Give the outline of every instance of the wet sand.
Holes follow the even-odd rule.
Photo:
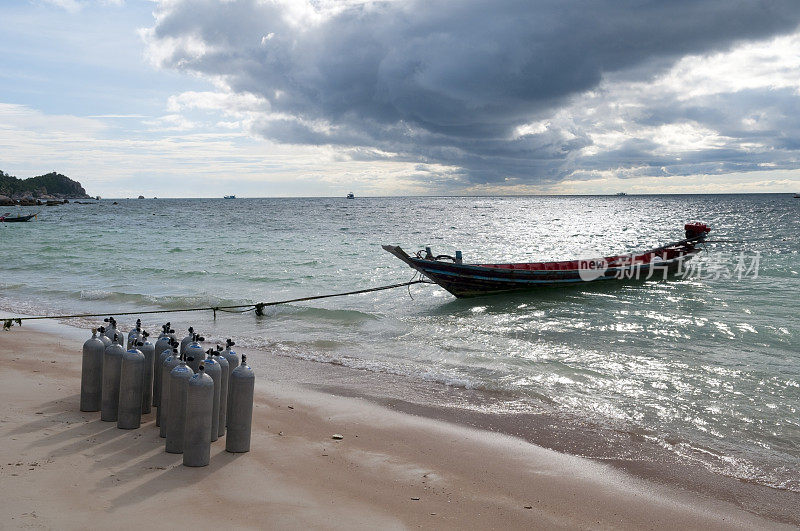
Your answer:
[[[257,373],[252,452],[236,455],[224,452],[224,437],[212,444],[211,466],[198,469],[183,468],[180,456],[165,453],[151,414],[145,416],[140,430],[124,431],[99,420],[99,413],[78,412],[81,339],[42,332],[26,327],[0,333],[0,395],[5,406],[0,416],[0,480],[4,495],[0,518],[2,528],[37,527],[65,529],[88,528],[173,528],[177,526],[244,528],[473,528],[510,529],[595,527],[634,528],[781,528],[779,522],[747,512],[727,501],[635,476],[602,463],[545,449],[522,439],[392,409],[359,397],[338,395],[270,379],[268,374]],[[341,441],[330,439],[336,433],[344,435]]]

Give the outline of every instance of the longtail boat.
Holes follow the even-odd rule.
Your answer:
[[[430,248],[417,252],[415,256],[410,256],[398,246],[384,245],[383,248],[416,270],[426,279],[437,284],[458,298],[524,290],[550,286],[561,286],[575,283],[617,279],[621,280],[663,278],[680,270],[685,262],[703,249],[697,245],[704,242],[711,228],[702,223],[689,223],[684,226],[685,239],[633,254],[624,254],[599,258],[544,262],[487,264],[463,264],[461,251],[457,251],[455,257],[446,255],[434,256]]]
[[[25,216],[13,217],[9,217],[10,213],[6,213],[0,216],[0,222],[25,222],[29,221],[35,217],[36,217],[38,213],[32,214]]]

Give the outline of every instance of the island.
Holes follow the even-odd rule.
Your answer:
[[[69,199],[91,199],[79,182],[75,181],[64,175],[54,172],[21,180],[0,170],[0,205],[39,205],[45,203],[58,203],[65,202]]]

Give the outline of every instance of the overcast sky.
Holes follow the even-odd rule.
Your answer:
[[[138,1],[33,0],[0,3],[0,169],[22,178],[57,170],[81,181],[90,193],[106,196],[278,196],[434,194],[800,192],[800,0],[500,0],[444,2],[405,0],[379,2],[319,0]]]

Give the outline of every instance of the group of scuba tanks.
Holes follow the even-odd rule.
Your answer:
[[[83,344],[80,410],[87,412],[101,411],[101,421],[116,422],[119,429],[139,429],[143,414],[151,413],[151,405],[156,408],[155,420],[165,441],[166,453],[183,453],[183,464],[187,466],[207,466],[210,461],[210,445],[220,437],[226,435],[226,451],[234,453],[248,452],[250,445],[255,376],[243,353],[240,361],[233,348],[234,342],[228,339],[224,350],[220,345],[205,351],[201,345],[204,339],[189,326],[188,335],[179,342],[170,323],[166,323],[154,344],[149,339],[149,333],[141,329],[141,320],[137,320],[136,327],[127,334],[127,342],[113,317],[103,319],[109,326],[92,330],[92,337]]]

